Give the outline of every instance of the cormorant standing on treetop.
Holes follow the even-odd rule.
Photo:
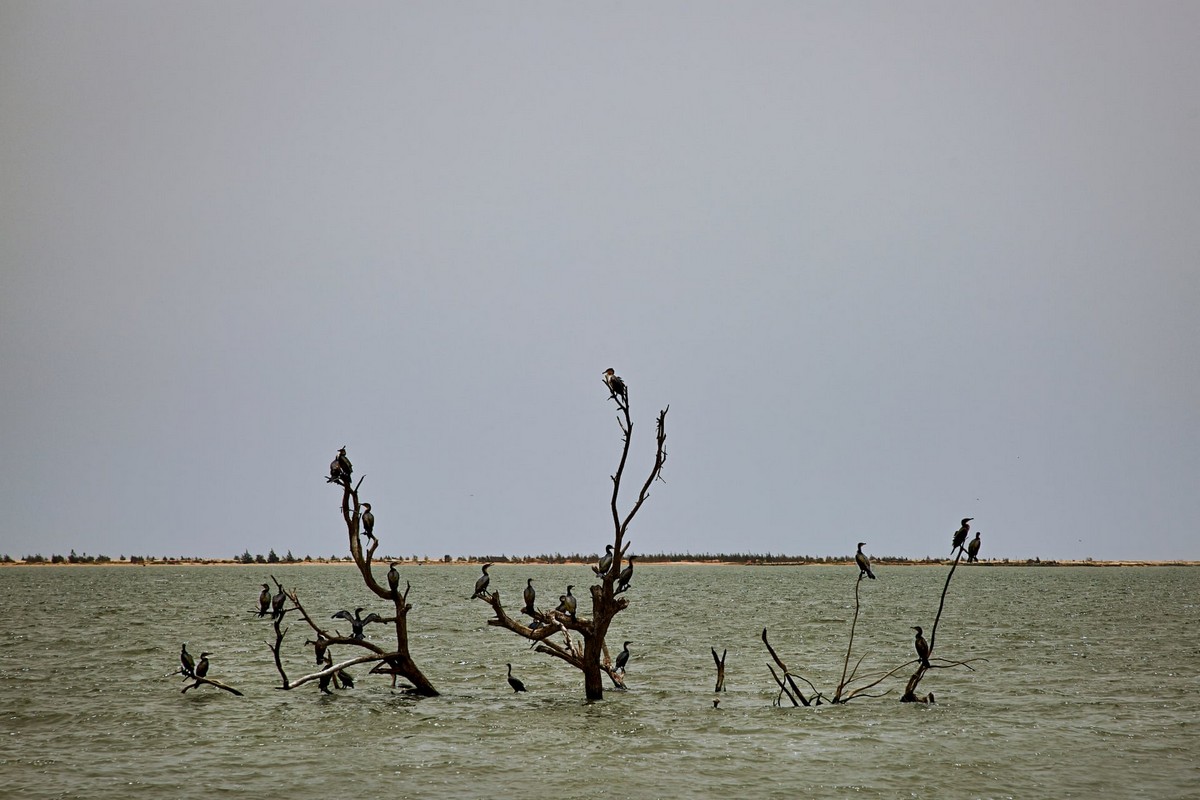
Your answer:
[[[628,646],[631,642],[627,641],[624,643],[622,652],[618,656],[614,665],[615,670],[624,672],[630,656],[630,652]]]
[[[636,556],[632,554],[627,557],[627,564],[621,571],[618,578],[618,585],[616,594],[628,590],[633,572],[633,560]]]
[[[346,454],[346,448],[343,446],[339,451],[337,455],[330,465],[330,474],[327,482],[339,483],[348,486],[352,475],[352,465]]]
[[[606,554],[600,558],[597,566],[591,568],[599,576],[606,574],[611,566],[613,558],[613,545],[606,545]]]
[[[474,593],[470,599],[482,597],[486,598],[486,590],[490,582],[490,578],[488,574],[488,570],[492,563],[490,562],[482,565],[482,575],[476,580]]]
[[[271,602],[272,610],[272,618],[275,619],[283,616],[283,609],[286,599],[286,594],[281,586],[278,593],[273,597]]]
[[[974,537],[968,545],[967,549],[968,557],[968,562],[974,562],[978,560],[977,556],[981,546],[981,533],[977,531]]]
[[[186,648],[186,642],[182,646],[180,655],[181,663],[181,674],[186,677],[194,677],[195,665],[194,659],[188,652]]]
[[[627,389],[626,385],[622,379],[616,375],[613,368],[610,368],[605,371],[603,379],[611,393],[610,397],[618,397],[627,402]]]
[[[400,576],[396,568],[398,562],[389,562],[389,570],[387,574],[387,580],[393,596],[397,596]]]
[[[528,577],[526,586],[523,592],[523,597],[525,605],[522,612],[532,616],[535,612],[535,607],[536,591],[532,585],[532,579]]]
[[[258,599],[259,607],[258,617],[262,617],[266,615],[271,605],[271,595],[268,584],[264,583],[261,585],[263,587]]]
[[[868,559],[862,551],[865,542],[859,542],[857,552],[855,558],[857,564],[860,570],[860,579],[864,574],[871,579],[876,579],[871,569],[870,564]]]
[[[974,518],[962,518],[961,525],[954,535],[952,542],[952,554],[955,549],[962,547],[966,540],[970,526],[968,525]]]
[[[922,665],[926,667],[930,667],[929,658],[929,646],[922,634],[922,627],[913,625],[912,629],[916,631],[914,643],[916,652]]]
[[[194,677],[198,678],[202,678],[206,677],[209,665],[208,657],[211,653],[202,652],[198,663],[196,664],[194,672]]]
[[[362,517],[363,532],[369,539],[375,539],[373,532],[375,522],[375,518],[371,508],[371,503],[363,503],[364,510]]]
[[[508,671],[508,682],[515,692],[523,692],[527,691],[522,681],[512,676],[512,668],[511,663],[507,663]]]

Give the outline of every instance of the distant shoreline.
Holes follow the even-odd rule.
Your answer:
[[[230,559],[147,559],[142,561],[114,560],[99,562],[42,561],[28,562],[17,560],[0,563],[0,567],[184,567],[239,566],[251,568],[334,566],[356,567],[352,561],[321,559],[251,563]],[[1143,567],[1200,566],[1200,561],[1178,560],[1000,560],[959,561],[960,566],[972,568],[1036,567]],[[639,557],[639,566],[716,566],[791,567],[853,566],[853,559],[826,561],[784,560],[751,560],[741,561],[690,559],[657,560],[652,557]],[[398,566],[421,567],[469,566],[486,563],[477,557],[447,562],[440,560],[415,561],[409,560],[397,561]],[[940,567],[952,565],[953,560],[875,560],[872,565],[890,567]],[[521,560],[495,561],[489,562],[506,566],[588,566],[593,562],[575,561]],[[389,559],[375,559],[373,563],[388,564]]]

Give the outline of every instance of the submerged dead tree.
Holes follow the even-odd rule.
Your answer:
[[[288,591],[272,576],[279,592],[279,604],[272,600],[272,618],[276,638],[271,647],[282,684],[279,689],[290,690],[315,681],[324,693],[332,685],[347,689],[353,686],[353,679],[346,670],[356,664],[372,664],[371,673],[391,675],[393,687],[400,677],[410,682],[406,690],[422,696],[437,696],[438,692],[417,666],[410,654],[408,639],[407,616],[412,607],[407,600],[411,586],[407,581],[402,592],[399,585],[399,575],[393,563],[387,574],[387,586],[382,586],[373,573],[372,562],[380,541],[374,534],[375,518],[369,503],[360,502],[359,494],[362,478],[352,485],[353,468],[343,447],[331,465],[327,481],[342,488],[341,510],[348,537],[349,551],[367,589],[379,599],[392,605],[394,612],[389,616],[372,612],[363,617],[364,607],[356,608],[353,615],[345,609],[328,616],[329,620],[342,620],[349,624],[351,633],[345,634],[325,621],[325,614],[315,618],[304,606],[296,589]],[[313,647],[313,663],[318,669],[292,681],[288,678],[283,664],[282,649],[288,630],[284,625],[286,615],[295,612],[314,635],[314,639],[305,639],[304,645]],[[384,647],[366,637],[367,625],[377,624],[393,626],[395,638],[394,646]],[[334,659],[334,648],[347,648],[359,654],[340,660]]]
[[[914,691],[928,669],[961,666],[971,669],[969,662],[939,660],[938,664],[931,661],[933,645],[951,579],[962,553],[962,544],[957,533],[954,546],[959,550],[941,593],[941,600],[929,642],[925,645],[919,628],[913,627],[917,632],[918,657],[891,669],[860,672],[866,654],[854,658],[854,642],[861,609],[860,587],[864,578],[876,579],[860,543],[855,560],[859,573],[855,583],[854,608],[840,679],[832,693],[826,694],[818,690],[811,681],[790,671],[769,642],[765,627],[762,633],[762,640],[780,672],[768,663],[768,668],[780,691],[775,703],[780,704],[785,695],[793,705],[819,705],[823,702],[843,704],[858,697],[879,697],[887,694],[888,690],[874,692],[884,681],[901,673],[916,662],[917,670],[908,682],[900,702],[933,702],[933,694],[918,699]],[[812,692],[807,696],[796,683],[797,679],[806,684]],[[965,531],[959,530],[964,540]]]
[[[632,555],[626,556],[629,545],[626,536],[630,524],[648,497],[652,484],[659,479],[666,459],[665,440],[665,419],[670,406],[660,411],[657,419],[655,460],[631,507],[623,515],[619,508],[620,493],[630,450],[633,427],[626,384],[610,368],[604,375],[604,381],[618,407],[618,421],[623,437],[623,447],[617,468],[611,479],[613,484],[610,505],[614,531],[612,544],[605,547],[606,553],[590,571],[600,582],[590,586],[591,616],[579,615],[571,583],[555,608],[537,607],[533,583],[527,579],[521,612],[531,618],[528,623],[513,617],[505,610],[498,590],[489,592],[486,565],[472,599],[479,598],[491,605],[495,617],[488,620],[489,625],[505,628],[533,642],[536,650],[560,659],[583,672],[585,695],[588,700],[603,699],[603,678],[606,673],[616,688],[624,689],[624,663],[613,663],[605,638],[616,615],[628,606],[628,598],[621,595],[629,589],[632,578]]]

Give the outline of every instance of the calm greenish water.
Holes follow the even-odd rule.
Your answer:
[[[269,571],[297,590],[312,613],[324,616],[367,599],[352,566],[15,568],[0,569],[0,794],[12,798],[265,797],[612,798],[771,797],[1200,798],[1200,570],[1193,568],[960,568],[952,584],[937,642],[937,656],[976,659],[975,670],[934,670],[921,683],[939,702],[930,707],[897,703],[905,675],[889,683],[890,695],[837,707],[778,708],[759,634],[764,625],[788,666],[830,692],[839,677],[853,603],[854,567],[763,567],[639,566],[629,609],[617,618],[609,645],[633,639],[627,691],[587,705],[578,673],[554,659],[531,652],[515,635],[486,625],[487,606],[468,600],[477,567],[409,566],[413,656],[444,696],[420,701],[392,691],[387,680],[355,667],[358,687],[324,698],[312,686],[282,693],[267,645],[271,626],[248,613]],[[945,574],[943,567],[882,568],[879,581],[865,583],[855,652],[867,654],[863,669],[891,668],[911,658],[911,625],[931,626]],[[587,587],[587,567],[495,566],[492,583],[513,606],[528,575],[547,600],[569,582]],[[180,677],[167,677],[185,640],[192,652],[213,651],[211,676],[241,688],[242,699],[207,687],[180,694]],[[719,710],[713,710],[711,646],[728,650],[727,687]],[[293,624],[289,675],[307,673],[312,652],[298,647],[306,633]],[[504,678],[509,660],[531,691],[514,696]],[[578,591],[581,615],[588,612],[587,591]],[[384,627],[370,626],[368,635],[383,642]]]

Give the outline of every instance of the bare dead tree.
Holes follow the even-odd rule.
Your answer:
[[[916,702],[929,703],[934,702],[934,694],[929,693],[923,697],[916,696],[916,689],[928,670],[963,666],[972,671],[971,661],[948,661],[940,658],[938,663],[934,663],[933,655],[937,631],[939,625],[950,583],[963,554],[963,547],[959,545],[954,560],[947,575],[941,595],[938,610],[930,634],[928,656],[925,660],[916,659],[917,669],[907,682],[904,693],[901,697],[901,702]],[[897,669],[901,669],[914,662],[909,662]]]
[[[352,468],[343,448],[332,464],[327,482],[339,485],[343,492],[341,510],[348,537],[349,550],[367,589],[382,600],[394,604],[395,614],[387,617],[376,614],[352,622],[352,633],[348,636],[319,622],[304,608],[296,589],[285,592],[292,605],[274,614],[275,642],[271,647],[282,684],[279,689],[291,690],[316,680],[325,692],[330,682],[344,687],[353,686],[353,678],[344,670],[357,664],[372,664],[371,674],[391,674],[393,687],[399,677],[409,681],[408,691],[423,696],[437,696],[438,692],[417,666],[409,651],[407,616],[412,607],[407,600],[412,585],[406,582],[404,590],[381,586],[372,572],[372,559],[380,543],[373,533],[374,521],[369,504],[360,503],[359,492],[363,478],[351,485]],[[295,611],[316,637],[305,641],[314,648],[314,663],[320,669],[290,681],[283,667],[281,652],[287,630],[283,625],[286,615]],[[365,638],[361,630],[369,621],[393,625],[396,642],[393,647],[385,648]],[[365,653],[335,663],[330,650],[334,647],[354,648]],[[280,591],[284,591],[282,585],[272,577]],[[366,537],[368,543],[364,551],[362,537]]]
[[[495,617],[488,620],[489,625],[505,628],[533,642],[536,650],[559,659],[583,672],[585,696],[588,700],[603,700],[603,677],[606,673],[616,688],[625,689],[624,672],[615,668],[608,652],[606,636],[614,617],[628,606],[628,598],[620,595],[629,588],[629,575],[622,577],[622,564],[629,546],[626,536],[630,524],[649,496],[651,485],[659,479],[667,456],[665,448],[665,419],[670,407],[661,410],[657,419],[655,460],[632,505],[624,515],[619,508],[620,493],[630,450],[633,427],[629,407],[627,387],[610,369],[605,380],[619,411],[618,423],[622,432],[623,446],[616,472],[611,477],[613,486],[610,503],[614,532],[611,555],[603,566],[591,568],[601,582],[591,586],[592,613],[589,618],[578,615],[561,604],[555,609],[522,608],[531,619],[528,624],[509,615],[503,607],[499,590],[474,595],[491,605]]]
[[[715,649],[710,647],[717,673],[716,682],[714,692],[721,692],[725,691],[724,683],[725,675],[725,662],[727,653],[727,649],[723,650],[719,658]]]

